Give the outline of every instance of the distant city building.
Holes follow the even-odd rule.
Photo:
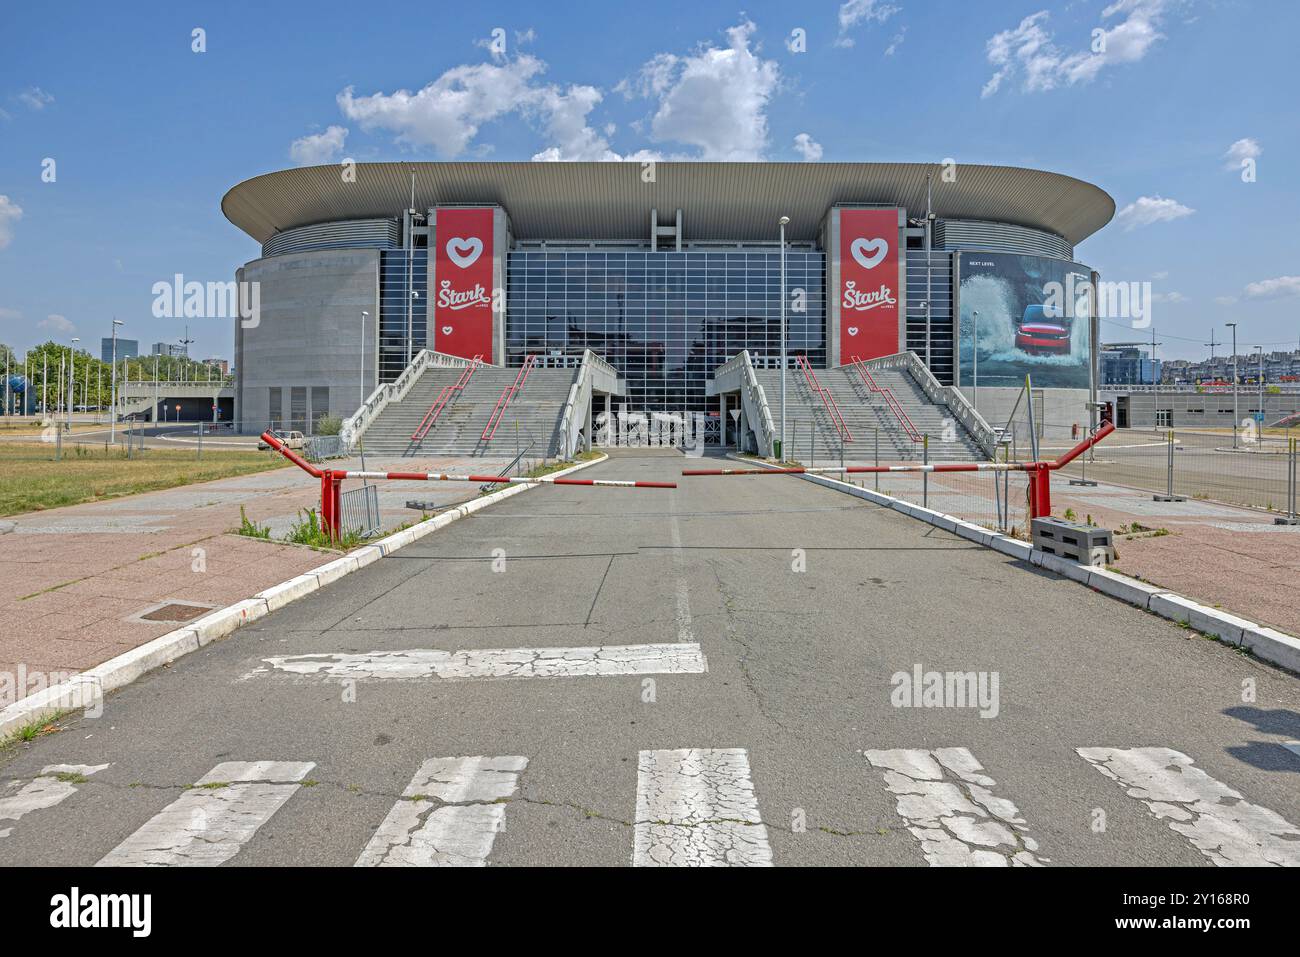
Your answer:
[[[1218,381],[1231,382],[1233,378],[1233,356],[1217,356],[1211,359],[1194,362],[1181,360],[1177,363],[1167,363],[1163,371],[1161,382],[1169,384],[1185,384],[1192,385]],[[1288,352],[1277,351],[1263,354],[1263,382],[1277,384],[1300,381],[1300,349]],[[1261,370],[1261,361],[1258,353],[1236,355],[1237,376],[1241,382],[1258,382]]]
[[[1155,384],[1161,374],[1161,361],[1152,359],[1137,346],[1131,345],[1103,345],[1100,350],[1100,373],[1101,385],[1138,384]]]
[[[214,358],[203,359],[203,364],[215,368],[224,376],[229,373],[229,360]]]
[[[188,354],[186,346],[161,342],[153,343],[151,354],[161,356],[186,357]]]
[[[118,337],[116,341],[116,355],[118,360],[126,358],[137,358],[139,354],[139,340],[126,339]],[[106,363],[111,362],[114,354],[113,337],[103,337],[101,341],[101,360]]]

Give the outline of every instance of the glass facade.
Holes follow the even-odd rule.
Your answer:
[[[780,355],[780,253],[778,248],[672,251],[518,250],[508,253],[506,316],[508,365],[519,366],[527,354],[579,356],[587,348],[604,357],[627,377],[629,406],[640,411],[714,411],[718,400],[705,397],[705,382],[713,370],[745,348],[760,358]],[[826,257],[820,251],[786,249],[787,352],[805,354],[816,368],[826,366],[824,278]]]
[[[428,251],[426,247],[411,250],[381,251],[380,272],[379,382],[393,382],[406,367],[409,359],[426,346],[426,323],[428,264]],[[409,357],[407,344],[408,318],[407,301],[411,306],[409,320],[412,332]],[[417,295],[414,299],[408,296],[408,289],[413,289]]]

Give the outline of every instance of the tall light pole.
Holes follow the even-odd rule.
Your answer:
[[[365,358],[365,337],[366,321],[370,315],[367,311],[361,311],[361,341],[360,346],[361,358],[359,394],[359,401],[358,412],[365,402],[365,373],[366,369]]]
[[[1233,397],[1234,401],[1233,414],[1233,449],[1238,448],[1238,377],[1236,331],[1238,323],[1229,321],[1226,326],[1232,329],[1232,339],[1233,387]]]
[[[110,444],[115,444],[115,428],[117,408],[116,377],[116,352],[117,330],[119,326],[124,325],[123,321],[112,319],[112,365],[110,377],[110,389],[111,393],[110,404]]]
[[[79,342],[79,337],[72,337],[70,346],[68,374],[66,414],[67,431],[71,432],[72,408],[74,400],[75,388],[75,344]]]
[[[780,366],[780,417],[781,457],[783,461],[789,459],[786,443],[787,345],[785,312],[786,278],[785,228],[790,221],[789,217],[782,215],[779,220],[780,242]]]
[[[1264,377],[1265,373],[1264,364],[1264,353],[1262,344],[1254,346],[1258,352],[1258,389],[1259,401],[1258,414],[1259,418],[1256,420],[1259,426],[1259,439],[1262,444],[1263,439],[1264,413]]]

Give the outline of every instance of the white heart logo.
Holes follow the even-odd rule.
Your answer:
[[[885,239],[879,238],[870,240],[859,238],[851,243],[851,252],[855,260],[865,269],[871,269],[882,261],[888,253],[889,245]]]
[[[444,326],[440,329],[444,335],[450,335],[453,330],[453,326]]]
[[[847,331],[850,336],[856,336],[859,331],[858,327],[854,326],[849,326]]]
[[[446,251],[450,259],[460,268],[467,268],[477,261],[483,250],[483,243],[481,239],[476,237],[467,238],[453,237],[446,243]]]

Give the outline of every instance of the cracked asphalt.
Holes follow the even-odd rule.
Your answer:
[[[0,800],[55,765],[100,766],[60,802],[0,823],[0,864],[90,865],[102,859],[222,762],[311,762],[308,778],[231,857],[227,865],[353,865],[399,801],[438,796],[409,790],[433,759],[518,756],[517,788],[491,804],[504,810],[487,840],[489,865],[627,865],[632,861],[641,753],[714,748],[747,763],[752,792],[776,865],[924,865],[928,858],[870,751],[967,749],[991,813],[1009,801],[1043,861],[1061,865],[1209,865],[1206,854],[1075,752],[1081,748],[1163,748],[1184,754],[1205,774],[1294,825],[1300,821],[1300,757],[1281,745],[1300,738],[1300,680],[1160,619],[890,511],[792,477],[681,479],[676,491],[541,487],[487,508],[109,696],[101,717],[68,716],[56,732],[0,752]],[[705,673],[335,680],[268,669],[265,660],[307,655],[651,645],[697,642],[708,664]],[[922,670],[998,673],[997,717],[983,719],[977,707],[895,707],[893,675]],[[687,461],[674,452],[628,450],[587,471],[589,477],[670,480]],[[942,839],[978,842],[983,820],[959,822]],[[709,822],[654,823],[655,833]],[[725,821],[731,827],[757,827],[748,813]]]

